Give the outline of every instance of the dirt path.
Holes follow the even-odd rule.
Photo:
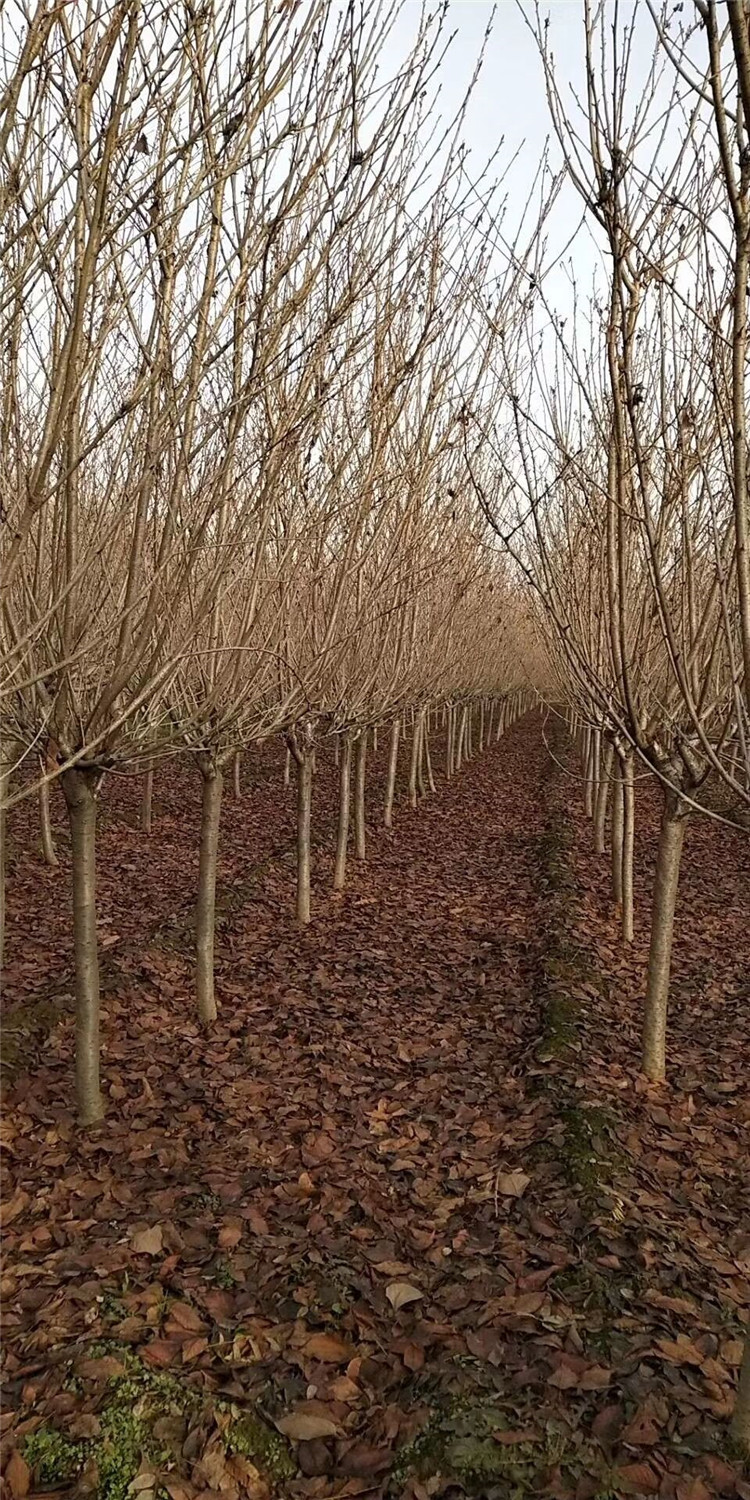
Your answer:
[[[639,1091],[633,1041],[642,949],[623,961],[585,838],[569,814],[570,782],[551,764],[534,719],[520,725],[415,813],[401,806],[392,837],[372,819],[371,856],[341,900],[329,895],[335,773],[323,763],[317,782],[315,923],[300,935],[290,920],[291,797],[279,796],[279,759],[255,758],[255,790],[225,810],[218,965],[219,1023],[206,1039],[193,1021],[188,936],[197,820],[185,777],[160,788],[160,837],[149,846],[132,827],[133,787],[117,787],[102,838],[101,910],[106,934],[104,1071],[110,1100],[107,1127],[82,1139],[74,1131],[69,1099],[72,1027],[66,1019],[50,1035],[32,1085],[19,1076],[7,1099],[6,1379],[10,1408],[5,1444],[29,1432],[35,1476],[63,1488],[77,1466],[106,1500],[118,1500],[140,1467],[143,1492],[212,1496],[317,1495],[540,1494],[585,1497],[653,1492],[679,1500],[746,1492],[716,1448],[738,1354],[743,1284],[741,1101],[735,1088],[743,1041],[725,1022],[729,981],[700,992],[703,1019],[712,1005],[735,1042],[706,1090]],[[64,879],[19,855],[20,889],[31,889],[33,977],[19,946],[10,964],[21,1000],[24,984],[54,991],[54,968],[70,983],[60,906],[45,927],[49,895]],[[48,1462],[53,1430],[64,1434],[68,1458]],[[689,962],[678,974],[685,996],[699,980]],[[680,1018],[677,1044],[693,1050],[695,1037]],[[689,1244],[676,1240],[690,1199]],[[383,772],[382,746],[371,795],[376,804]],[[698,918],[710,945],[711,905]],[[17,848],[30,837],[17,818]]]

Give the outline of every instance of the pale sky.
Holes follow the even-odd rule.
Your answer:
[[[520,155],[507,180],[509,225],[527,192],[548,138],[553,136],[545,94],[542,67],[534,39],[515,0],[451,0],[446,31],[457,33],[441,73],[442,109],[446,117],[455,111],[471,78],[493,10],[494,24],[485,54],[485,62],[469,108],[464,139],[470,151],[469,168],[477,174],[503,137],[505,145],[500,162],[506,163],[520,150]],[[583,0],[540,0],[540,16],[549,16],[549,36],[560,82],[578,91],[584,76]],[[654,47],[656,33],[646,7],[635,0],[605,0],[607,22],[618,16],[619,29],[637,18],[632,67],[633,92],[641,90]],[[549,228],[550,250],[560,253],[583,218],[583,205],[575,190],[567,184],[554,211]],[[586,295],[601,261],[588,228],[583,228],[569,256],[581,291]],[[403,56],[420,12],[419,0],[407,0],[392,39],[393,54]],[[562,270],[549,279],[547,290],[561,310],[568,311],[568,274]],[[551,159],[556,168],[561,160],[557,141],[551,138]],[[533,0],[525,0],[527,10],[533,17]],[[576,111],[572,94],[568,94],[571,110]]]

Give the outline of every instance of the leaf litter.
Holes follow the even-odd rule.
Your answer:
[[[585,820],[569,813],[574,784],[549,766],[534,719],[522,723],[414,814],[402,806],[394,835],[372,829],[370,862],[353,870],[343,901],[328,897],[336,775],[322,752],[315,790],[318,835],[314,926],[299,934],[289,912],[294,808],[282,789],[276,746],[253,752],[252,791],[224,811],[217,948],[218,1025],[206,1036],[195,1023],[191,991],[191,904],[197,851],[197,791],[183,767],[162,776],[157,834],[148,841],[135,828],[136,787],[115,782],[105,802],[100,857],[101,927],[116,936],[103,955],[105,1126],[81,1136],[71,1115],[71,953],[60,891],[66,875],[38,865],[31,807],[13,810],[11,899],[29,941],[12,928],[5,1004],[51,1009],[52,1027],[14,1066],[3,1126],[5,1214],[3,1484],[14,1500],[33,1493],[171,1496],[173,1500],[292,1496],[552,1495],[562,1500],[647,1493],[677,1500],[750,1493],[724,1439],[750,1307],[750,1236],[746,1204],[748,887],[738,845],[704,821],[688,831],[670,1026],[670,1085],[645,1087],[636,1071],[657,797],[638,794],[637,942],[625,953]],[[384,773],[380,754],[371,791],[374,824]]]

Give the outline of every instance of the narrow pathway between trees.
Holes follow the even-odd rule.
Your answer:
[[[192,780],[162,773],[159,832],[149,843],[128,824],[134,789],[117,787],[102,847],[101,905],[111,937],[105,974],[107,1124],[87,1137],[75,1134],[70,1098],[72,1022],[64,1016],[26,1077],[20,1059],[6,1105],[6,1432],[23,1438],[37,1484],[115,1497],[131,1493],[214,1497],[473,1494],[589,1497],[655,1493],[681,1500],[750,1492],[720,1450],[749,1292],[742,1078],[743,901],[748,898],[729,849],[713,881],[728,881],[721,939],[704,879],[686,880],[697,945],[678,964],[674,1075],[667,1089],[641,1088],[636,1044],[644,914],[634,955],[622,957],[574,783],[550,760],[533,716],[412,813],[401,803],[393,836],[375,822],[383,753],[374,776],[371,857],[340,900],[329,895],[334,769],[322,763],[316,783],[317,874],[312,928],[298,934],[291,920],[291,794],[283,792],[277,757],[258,756],[244,800],[227,804],[223,831],[217,1025],[206,1039],[192,1017],[188,924],[194,882]],[[18,852],[12,890],[33,914],[34,994],[50,999],[69,959],[43,918],[53,889],[67,900],[66,873],[44,871]],[[20,1005],[32,982],[13,935],[9,1001]],[[709,1050],[705,1071],[685,1011],[695,1005]],[[16,849],[33,847],[29,810],[17,811]],[[699,830],[702,860],[728,847]]]

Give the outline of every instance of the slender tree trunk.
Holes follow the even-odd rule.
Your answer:
[[[593,815],[594,806],[593,793],[593,766],[594,746],[593,733],[590,726],[586,726],[584,738],[585,751],[584,764],[584,804],[586,814],[590,819]]]
[[[592,737],[591,760],[591,811],[589,815],[593,820],[596,815],[601,769],[601,731],[598,727],[593,730]]]
[[[447,714],[446,737],[446,779],[451,780],[453,775],[454,767],[454,716],[452,707],[448,707]]]
[[[420,798],[424,798],[427,790],[425,775],[425,742],[427,735],[427,725],[425,711],[421,710],[418,721],[419,728],[418,739],[417,784]]]
[[[334,878],[334,890],[341,891],[345,888],[350,812],[350,792],[352,745],[351,735],[347,732],[344,737],[339,760],[339,808]]]
[[[674,920],[686,818],[677,794],[665,790],[663,810],[655,876],[643,1041],[643,1071],[651,1081],[663,1081],[666,1071],[666,1026]]]
[[[427,785],[432,793],[436,793],[436,787],[433,774],[429,742],[429,733],[427,727],[423,731],[423,742],[425,765],[425,769]]]
[[[623,849],[624,845],[623,814],[623,770],[619,754],[613,762],[612,787],[611,852],[611,868],[613,897],[619,913],[622,913],[623,887]]]
[[[478,750],[481,755],[484,749],[485,725],[485,708],[484,699],[480,700],[479,717]]]
[[[309,751],[302,751],[296,760],[297,770],[297,887],[296,912],[298,924],[302,926],[309,924],[311,916],[310,889],[311,852],[312,757]]]
[[[400,731],[400,721],[397,716],[393,721],[391,731],[384,817],[384,823],[387,828],[392,828],[392,821],[398,758],[398,754]]]
[[[491,699],[489,704],[488,715],[487,734],[486,741],[488,748],[492,743],[493,730],[494,724],[495,704],[495,700]]]
[[[39,790],[40,829],[43,855],[46,864],[53,868],[58,865],[51,825],[50,808],[50,784],[48,780],[43,780]],[[39,756],[39,763],[40,772],[43,777],[47,769],[45,756]]]
[[[284,774],[283,778],[284,786],[289,786],[291,777],[291,753],[289,748],[287,745],[285,753]]]
[[[456,771],[460,770],[464,759],[467,717],[467,710],[465,706],[461,712],[458,729],[456,752]]]
[[[357,858],[363,861],[366,857],[366,826],[365,805],[366,769],[368,734],[367,728],[362,728],[358,738],[356,748],[355,781],[355,853]]]
[[[337,733],[334,737],[334,766],[339,769],[340,761],[340,737]]]
[[[632,943],[634,930],[633,863],[634,859],[634,770],[632,753],[627,753],[622,760],[623,820],[622,876],[622,934],[625,942]]]
[[[209,760],[200,762],[202,781],[202,805],[198,889],[196,911],[196,981],[198,1014],[203,1024],[211,1024],[217,1016],[214,988],[215,896],[223,776],[221,769]]]
[[[97,778],[90,772],[71,769],[63,774],[62,779],[71,833],[76,1007],[75,1045],[76,1096],[79,1122],[85,1126],[100,1120],[104,1113],[100,1090],[99,979],[96,914],[96,870],[95,859],[97,806],[96,795]]]
[[[241,799],[242,794],[241,787],[241,753],[239,749],[235,751],[233,758],[233,792],[235,799]]]
[[[730,1429],[732,1439],[744,1455],[750,1456],[750,1330],[745,1334],[745,1345],[733,1415]]]
[[[2,976],[4,951],[6,908],[7,841],[7,815],[5,805],[9,790],[10,778],[10,764],[4,758],[4,749],[2,737],[0,732],[0,974]]]
[[[378,727],[376,724],[373,729],[373,753],[377,756],[378,748]]]
[[[600,854],[604,854],[606,850],[606,821],[612,765],[614,750],[611,744],[607,743],[601,758],[600,773],[598,784],[594,826],[595,838],[595,851]]]
[[[139,813],[139,821],[142,831],[148,835],[152,832],[153,789],[154,775],[153,766],[149,764],[142,778],[141,795],[141,801]]]
[[[421,717],[417,714],[414,719],[411,747],[409,786],[409,800],[412,808],[417,807],[418,793],[418,776],[421,745]]]

